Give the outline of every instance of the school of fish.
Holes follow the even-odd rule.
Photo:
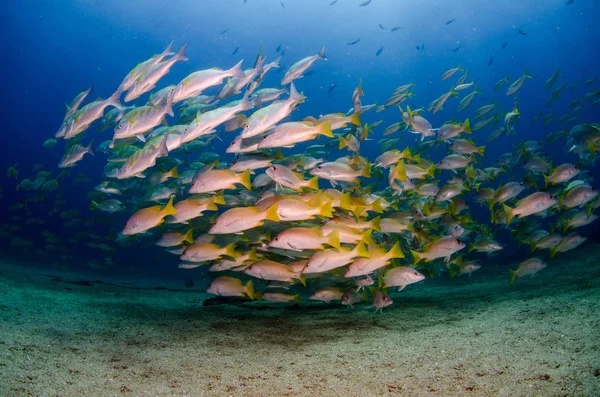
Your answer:
[[[57,167],[66,169],[53,178],[51,172],[38,168],[35,177],[21,180],[16,188],[46,194],[55,190],[68,171],[95,151],[107,156],[103,179],[92,192],[91,209],[108,214],[127,212],[131,215],[116,240],[121,243],[150,241],[180,259],[180,269],[205,268],[214,275],[207,292],[214,295],[299,303],[304,299],[353,305],[368,300],[378,311],[393,303],[388,293],[445,273],[451,278],[468,275],[486,265],[479,259],[505,249],[497,235],[507,229],[514,240],[531,247],[531,255],[508,273],[510,283],[546,268],[545,258],[574,249],[587,240],[576,229],[596,221],[600,200],[588,171],[598,159],[600,125],[576,123],[576,115],[587,100],[598,105],[600,93],[597,89],[572,102],[571,110],[555,122],[565,128],[547,136],[549,143],[563,138],[571,162],[556,164],[544,151],[544,142],[530,141],[520,143],[513,152],[493,154],[496,166],[479,166],[490,152],[467,137],[490,142],[504,135],[518,135],[516,124],[522,117],[516,100],[513,108],[504,110],[493,100],[473,110],[473,98],[482,93],[460,65],[441,74],[441,80],[455,80],[448,91],[420,110],[404,104],[417,98],[413,82],[390,90],[392,95],[380,105],[362,105],[363,89],[361,81],[341,112],[296,119],[292,116],[309,95],[297,87],[308,70],[327,60],[325,48],[292,64],[276,87],[262,87],[266,74],[279,67],[280,58],[268,63],[260,52],[251,68],[243,69],[243,62],[193,72],[176,84],[160,87],[160,80],[180,63],[188,61],[185,44],[175,52],[171,43],[160,53],[136,65],[110,97],[85,103],[93,89],[82,90],[69,104],[59,131],[43,144],[50,149],[63,139],[67,147]],[[461,95],[457,113],[450,121],[434,127],[427,118]],[[363,121],[388,108],[398,109],[397,120],[378,130],[380,121],[369,124]],[[376,139],[380,149],[376,159],[361,156],[361,142]],[[505,95],[514,96],[532,77],[527,71],[506,88]],[[488,209],[490,222],[476,221],[470,209],[474,204]],[[209,151],[215,139],[229,144],[224,154]],[[559,69],[543,86],[550,91],[561,75]],[[59,247],[56,236],[49,232],[45,234],[49,247]],[[532,118],[532,124],[542,117],[547,126],[557,117],[552,114]],[[77,217],[76,210],[59,212],[65,221]],[[567,87],[566,83],[551,93],[549,104]],[[102,241],[89,246],[110,252],[111,247]],[[429,152],[435,148],[445,154],[435,162]],[[14,246],[31,247],[30,242],[15,237]],[[6,176],[18,179],[18,167],[10,167]],[[494,91],[504,90],[508,77],[497,82]],[[419,137],[415,144],[405,144],[411,133]],[[299,153],[292,148],[310,143]],[[65,198],[57,194],[55,203]],[[13,209],[27,205],[18,202]]]

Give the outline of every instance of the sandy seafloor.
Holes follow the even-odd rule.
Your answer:
[[[535,277],[509,286],[505,265],[500,269],[491,258],[486,270],[474,274],[472,278],[428,280],[392,295],[396,303],[377,315],[365,305],[353,309],[336,305],[314,304],[301,307],[256,303],[240,306],[225,305],[202,307],[203,292],[134,289],[104,284],[74,285],[65,281],[78,280],[78,275],[51,268],[32,268],[4,262],[0,268],[0,396],[311,396],[600,396],[600,246],[592,244],[549,261],[550,266]],[[161,281],[145,282],[150,285],[162,285]],[[59,275],[63,281],[52,280],[52,275]]]

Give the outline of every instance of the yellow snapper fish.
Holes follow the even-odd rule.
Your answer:
[[[176,214],[176,210],[173,206],[173,196],[164,207],[159,205],[139,210],[130,217],[121,233],[126,236],[143,233],[161,224],[166,216]]]

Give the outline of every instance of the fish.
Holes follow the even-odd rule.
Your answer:
[[[487,64],[488,67],[491,66],[494,60],[494,56],[491,56]]]
[[[320,51],[315,56],[306,57],[295,63],[289,68],[281,82],[281,85],[286,85],[290,83],[294,80],[302,77],[309,68],[318,60],[327,60],[325,53],[326,48],[322,47]]]
[[[509,87],[506,93],[507,96],[513,95],[515,93],[520,90],[524,83],[526,78],[531,78],[533,77],[529,75],[527,70],[525,70],[525,72],[523,76],[518,79],[512,84]]]
[[[404,266],[399,266],[394,268],[387,271],[383,277],[384,288],[395,287],[399,287],[398,290],[399,291],[403,290],[406,286],[412,284],[417,283],[425,279],[424,275],[418,271],[416,269]]]
[[[376,55],[377,56],[379,56],[382,52],[384,47],[382,46],[377,50]]]
[[[515,215],[521,218],[545,211],[558,203],[558,200],[546,192],[535,192],[526,197],[518,202],[515,208],[512,208],[505,204],[502,205],[504,213],[506,217],[507,224],[510,224]]]
[[[544,90],[546,90],[546,91],[552,88],[553,87],[560,76],[562,74],[559,68],[558,68],[556,72],[545,82],[544,86]]]
[[[371,307],[375,307],[375,313],[378,311],[383,312],[383,308],[392,305],[394,301],[382,292],[378,290],[374,290],[372,294],[372,300],[373,306]]]
[[[449,20],[444,24],[448,25],[452,24],[456,19],[457,18],[454,18]]]
[[[246,76],[241,68],[243,60],[240,61],[230,69],[226,70],[215,68],[197,71],[190,74],[177,84],[173,91],[173,103],[178,103],[184,100],[198,95],[208,88],[220,84],[225,78],[230,77],[244,78]]]
[[[451,255],[461,250],[466,247],[465,243],[458,240],[450,236],[442,237],[424,246],[423,251],[419,252],[412,250],[411,251],[415,265],[419,263],[422,259],[428,262],[438,258],[445,258],[445,262],[449,262]]]
[[[79,162],[83,159],[85,155],[89,153],[93,155],[92,147],[93,141],[87,146],[83,146],[77,143],[71,145],[67,150],[65,154],[61,160],[58,165],[59,168],[66,168],[75,166]],[[7,177],[14,176],[16,179],[16,173],[12,172],[10,168],[7,172]]]
[[[250,280],[244,285],[240,279],[226,276],[221,276],[212,281],[206,291],[207,293],[222,296],[228,296],[247,297],[253,301],[255,298],[254,287],[253,280]]]
[[[369,5],[372,1],[373,0],[367,0],[359,4],[360,7],[364,7]]]
[[[528,276],[532,277],[538,272],[543,269],[547,267],[546,263],[540,259],[534,257],[521,262],[518,266],[516,270],[509,270],[509,278],[510,284],[514,284],[515,280]]]
[[[458,67],[450,69],[443,74],[441,78],[442,80],[446,80],[453,76],[456,72],[461,71],[463,71],[462,66],[463,65],[459,65]]]
[[[521,35],[527,35],[527,32],[521,29],[518,29],[518,33]]]
[[[360,38],[357,39],[353,41],[347,42],[346,45],[351,46],[356,44],[360,42]]]
[[[237,47],[232,51],[231,55],[233,55],[237,54],[238,50],[239,52],[240,47],[239,46]]]
[[[164,207],[158,205],[142,209],[133,214],[128,220],[124,228],[121,232],[122,235],[127,236],[143,233],[163,223],[165,217],[176,214],[176,210],[173,206],[173,196]]]

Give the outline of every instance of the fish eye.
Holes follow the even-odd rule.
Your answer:
[[[275,239],[275,241],[279,241],[279,237],[275,237],[274,241]]]

